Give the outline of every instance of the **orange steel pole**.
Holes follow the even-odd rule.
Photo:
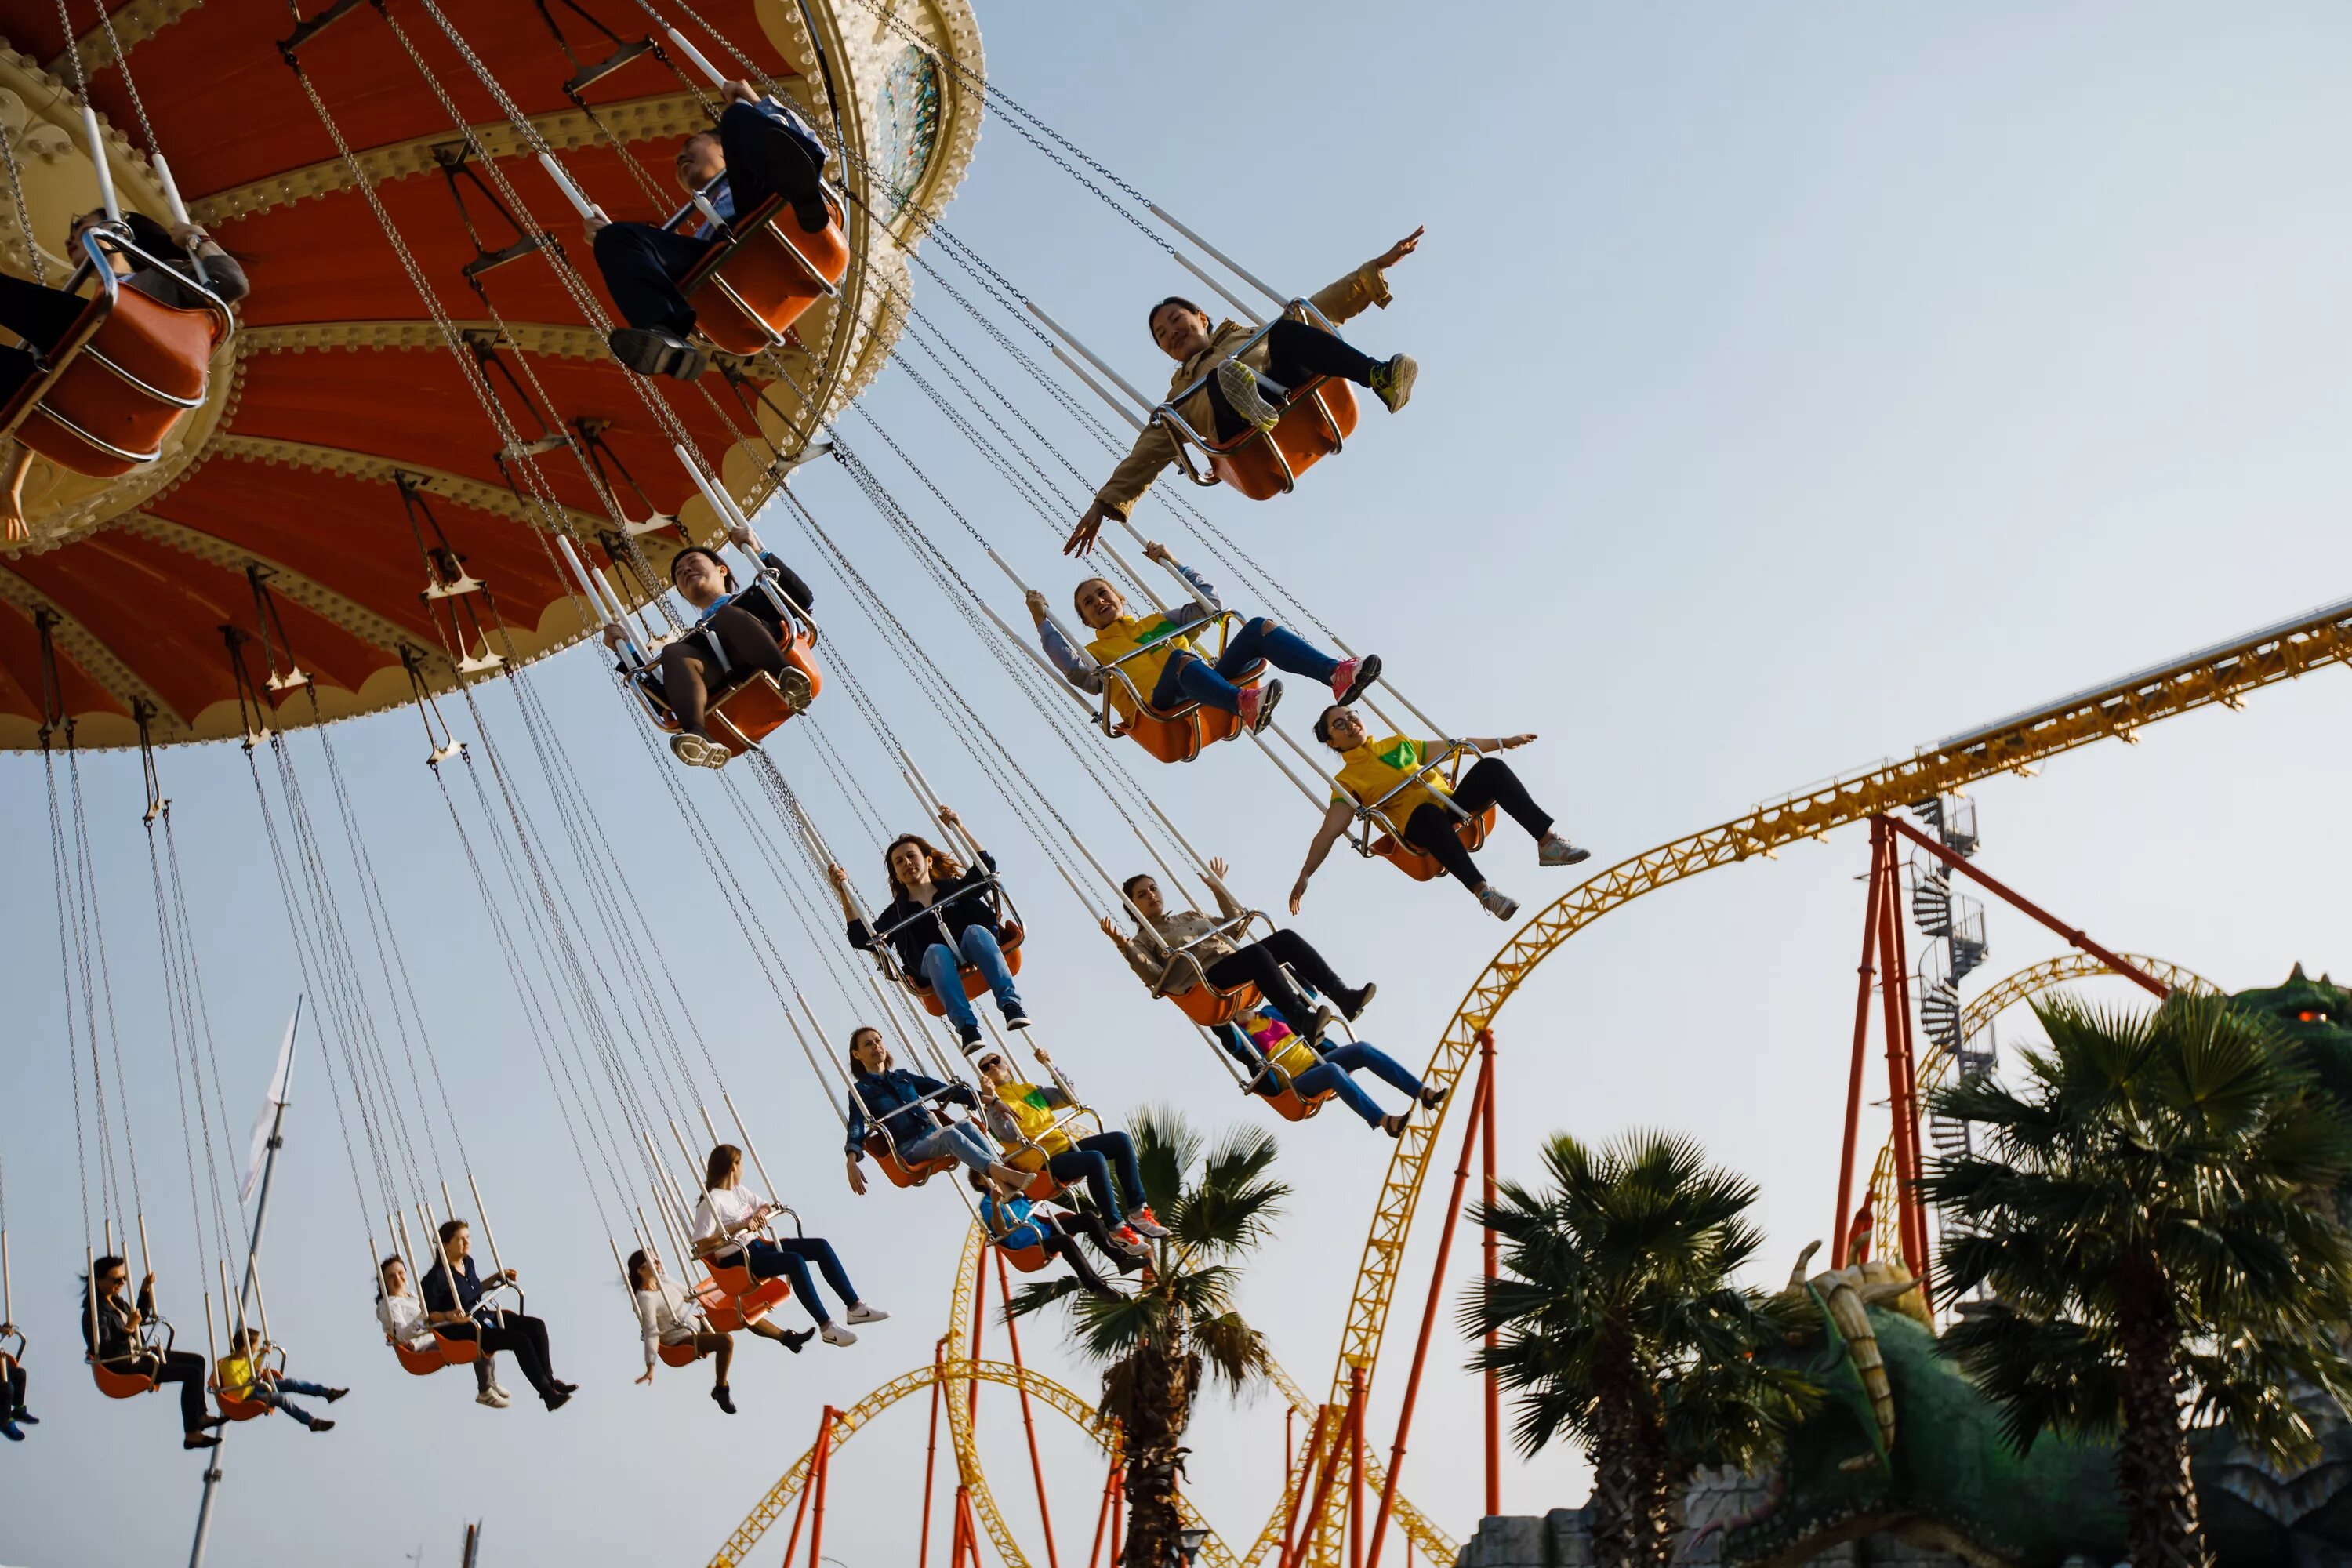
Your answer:
[[[1042,1526],[1046,1546],[1049,1568],[1058,1568],[1058,1560],[1043,1469],[1034,1432],[1030,1395],[1024,1382],[1016,1386],[1033,1471]],[[1014,1321],[1009,1314],[1010,1290],[1006,1264],[1001,1248],[990,1248],[995,1255],[1001,1300],[1007,1304],[1008,1313],[1005,1324],[1013,1359],[1017,1372],[1025,1371]]]
[[[2072,928],[1942,844],[1925,836],[1907,824],[1893,817],[1874,816],[1874,823],[1885,821],[1894,830],[1921,846],[1949,868],[1968,877],[2112,970],[2162,999],[2171,994],[2169,986],[2114,952],[2092,941],[2079,929]]]
[[[1364,1440],[1366,1386],[1364,1368],[1360,1364],[1350,1367],[1350,1493],[1349,1506],[1349,1568],[1364,1568]]]
[[[1114,1567],[1123,1562],[1125,1538],[1124,1533],[1125,1510],[1115,1504],[1112,1510],[1109,1562]],[[1124,1466],[1122,1461],[1118,1472],[1118,1484],[1122,1489],[1124,1482]]]
[[[1482,1078],[1486,1081],[1486,1090],[1481,1110],[1483,1171],[1482,1202],[1492,1205],[1496,1196],[1496,1068],[1495,1042],[1491,1028],[1479,1034]],[[1490,1369],[1484,1378],[1484,1410],[1486,1460],[1485,1512],[1490,1518],[1501,1512],[1500,1488],[1499,1385],[1497,1373]],[[1483,1273],[1486,1289],[1491,1291],[1498,1272],[1498,1241],[1495,1231],[1486,1228],[1483,1237]],[[1483,1342],[1491,1355],[1499,1343],[1498,1332],[1489,1332]]]
[[[1310,1438],[1307,1465],[1301,1471],[1297,1488],[1290,1493],[1286,1531],[1289,1533],[1281,1560],[1281,1568],[1295,1568],[1312,1535],[1326,1501],[1334,1471],[1339,1437],[1344,1427],[1344,1415],[1335,1426],[1330,1405],[1318,1405],[1315,1427]],[[1302,1516],[1298,1505],[1307,1499],[1312,1487],[1311,1510]],[[1324,1447],[1327,1436],[1331,1441],[1328,1448]]]
[[[1880,950],[1886,974],[1882,991],[1896,1187],[1897,1218],[1905,1265],[1915,1279],[1924,1279],[1925,1256],[1924,1238],[1914,1211],[1918,1200],[1916,1189],[1917,1126],[1906,1047],[1908,997],[1906,957],[1899,921],[1899,872],[1890,857],[1885,897],[1880,902]]]
[[[944,1355],[947,1341],[944,1335],[935,1342],[934,1379],[931,1396],[918,1568],[927,1568],[929,1542],[930,1533],[936,1461],[937,1438],[944,1387],[943,1377]]]
[[[818,1446],[816,1492],[811,1520],[811,1548],[806,1568],[819,1568],[821,1562],[821,1546],[829,1476],[832,1431],[837,1414],[835,1408],[828,1405],[824,1407]]]
[[[1460,1154],[1432,1270],[1430,1289],[1398,1419],[1390,1461],[1366,1555],[1367,1562],[1377,1568],[1391,1511],[1421,1382],[1443,1296],[1445,1276],[1470,1170],[1472,1152],[1483,1128],[1486,1105],[1491,1094],[1491,1055],[1484,1056],[1471,1098]]]
[[[808,1510],[811,1496],[816,1487],[824,1460],[825,1440],[830,1428],[831,1410],[828,1406],[821,1419],[816,1443],[812,1447],[809,1472],[803,1480],[801,1494],[796,1503],[793,1527],[782,1561],[785,1568],[789,1568],[796,1553],[803,1521]]]
[[[1885,875],[1890,854],[1887,834],[1882,818],[1872,818],[1871,854],[1857,988],[1852,1052],[1836,1199],[1836,1215],[1831,1232],[1831,1268],[1842,1268],[1848,1263],[1850,1216],[1865,1074],[1869,1010],[1875,970],[1874,962],[1879,913],[1885,889]]]
[[[1106,1540],[1115,1496],[1114,1489],[1118,1471],[1118,1461],[1115,1456],[1106,1463],[1106,1479],[1098,1510],[1097,1527],[1088,1560],[1088,1568],[1099,1568],[1102,1548]]]

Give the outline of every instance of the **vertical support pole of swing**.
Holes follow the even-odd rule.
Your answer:
[[[1421,1327],[1404,1391],[1388,1468],[1364,1560],[1372,1568],[1377,1568],[1391,1513],[1417,1400],[1417,1394],[1441,1304],[1447,1268],[1466,1187],[1474,1148],[1479,1144],[1486,1121],[1486,1108],[1492,1094],[1491,1030],[1481,1031],[1482,1051],[1480,1068],[1467,1109],[1466,1125],[1434,1259]]]
[[[1926,1266],[1924,1227],[1916,1212],[1916,1121],[1907,1056],[1908,986],[1899,916],[1898,871],[1894,860],[1891,836],[1879,902],[1878,947],[1884,972],[1882,996],[1892,1130],[1898,1228],[1904,1264],[1914,1279],[1923,1279]],[[1874,830],[1885,834],[1885,818],[1874,817]]]
[[[1040,1454],[1034,1434],[1031,1398],[1024,1380],[1017,1385],[1022,1418],[1032,1464],[1041,1525],[1046,1546],[1048,1568],[1059,1568],[1057,1547],[1055,1540]],[[1015,1323],[1010,1313],[1009,1277],[1002,1248],[992,1247],[987,1250],[995,1258],[1000,1298],[1007,1310],[1005,1326],[1016,1373],[1025,1372]]]
[[[1491,1206],[1496,1198],[1496,1096],[1495,1042],[1491,1028],[1479,1034],[1482,1080],[1486,1084],[1479,1121],[1482,1147],[1482,1202]],[[1500,1515],[1500,1398],[1498,1374],[1491,1369],[1484,1375],[1485,1512],[1488,1518]],[[1483,1234],[1482,1260],[1483,1290],[1492,1292],[1498,1272],[1498,1241],[1496,1232],[1487,1228]],[[1490,1358],[1498,1346],[1498,1333],[1490,1331],[1483,1341]]]
[[[293,1047],[303,1003],[299,996],[287,1034],[285,1079],[271,1085],[277,1096],[257,1197],[256,1209],[248,1238],[248,1255],[236,1301],[236,1323],[245,1321],[247,1300],[257,1289],[257,1260],[272,1194],[275,1166],[283,1142],[283,1126],[288,1105],[286,1095],[290,1087]],[[224,1428],[217,1433],[221,1441],[209,1450],[188,1568],[204,1568],[216,1493],[224,1474],[220,1462],[227,1430]],[[223,1315],[227,1318],[230,1304],[224,1294]]]
[[[944,1389],[944,1368],[946,1339],[943,1335],[935,1344],[934,1373],[926,1459],[918,1568],[927,1568],[936,1464],[937,1437]]]
[[[1836,1210],[1830,1234],[1829,1265],[1832,1269],[1849,1265],[1854,1178],[1866,1062],[1869,1008],[1874,985],[1878,923],[1890,848],[1884,821],[1874,816],[1871,825],[1871,849],[1853,1037],[1836,1200]]]

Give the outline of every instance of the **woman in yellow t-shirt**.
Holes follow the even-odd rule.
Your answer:
[[[1481,758],[1450,788],[1431,763],[1444,749],[1440,742],[1394,735],[1374,738],[1353,709],[1335,703],[1318,716],[1315,736],[1340,756],[1337,790],[1289,897],[1289,909],[1297,913],[1309,880],[1351,822],[1357,808],[1377,803],[1403,842],[1432,856],[1499,919],[1511,920],[1518,903],[1487,882],[1455,833],[1456,816],[1442,803],[1448,796],[1465,816],[1473,817],[1497,805],[1538,841],[1539,865],[1562,868],[1584,861],[1590,853],[1552,830],[1553,818],[1535,803],[1513,769],[1491,753],[1517,748],[1538,739],[1531,733],[1461,742]]]
[[[1370,1126],[1397,1138],[1408,1123],[1411,1112],[1383,1113],[1376,1101],[1353,1081],[1352,1073],[1366,1069],[1425,1109],[1433,1109],[1444,1101],[1444,1091],[1429,1088],[1387,1054],[1368,1042],[1355,1041],[1333,1047],[1319,1040],[1311,1043],[1291,1031],[1280,1017],[1264,1009],[1247,1009],[1220,1032],[1224,1049],[1246,1068],[1259,1074],[1262,1064],[1278,1070],[1304,1100],[1330,1092]],[[1271,1098],[1280,1086],[1272,1074],[1263,1074],[1248,1085],[1254,1092]]]
[[[215,1384],[222,1397],[262,1404],[280,1411],[313,1432],[331,1431],[335,1424],[331,1419],[313,1416],[284,1396],[291,1393],[320,1398],[331,1404],[342,1398],[349,1390],[288,1378],[259,1363],[267,1347],[257,1329],[247,1326],[232,1336],[229,1354],[220,1359],[215,1367]]]

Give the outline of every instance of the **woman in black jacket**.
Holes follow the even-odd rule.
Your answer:
[[[902,834],[885,849],[885,869],[894,899],[878,915],[879,934],[861,919],[848,891],[848,873],[837,864],[828,868],[848,923],[848,941],[858,949],[871,952],[879,941],[889,943],[903,976],[938,995],[967,1051],[982,1041],[982,1031],[961,982],[961,966],[970,963],[986,981],[1009,1029],[1027,1029],[1029,1021],[1004,954],[995,903],[991,896],[997,863],[966,831],[980,861],[969,868],[918,834]],[[942,805],[939,818],[950,828],[961,826],[955,811]]]
[[[81,1318],[85,1344],[94,1361],[113,1372],[148,1377],[157,1384],[178,1383],[185,1449],[212,1448],[220,1441],[205,1429],[221,1425],[226,1418],[211,1415],[206,1399],[206,1366],[204,1357],[194,1352],[163,1350],[150,1346],[141,1331],[154,1317],[153,1274],[142,1279],[135,1305],[126,1298],[128,1277],[126,1259],[110,1255],[97,1258],[84,1286]]]

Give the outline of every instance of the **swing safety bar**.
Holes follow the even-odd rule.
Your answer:
[[[1224,482],[1214,471],[1203,474],[1192,457],[1193,448],[1210,456],[1221,455],[1262,434],[1255,428],[1243,433],[1224,447],[1198,431],[1181,412],[1181,405],[1204,391],[1222,366],[1223,361],[1153,408],[1151,418],[1176,437],[1176,458],[1190,481],[1205,489]],[[1334,456],[1344,448],[1344,433],[1324,395],[1321,381],[1316,381],[1306,394],[1319,416]],[[1273,459],[1281,492],[1286,493],[1295,488],[1297,474],[1278,443],[1267,439],[1265,447]],[[1286,311],[1337,335],[1334,325],[1305,299],[1290,300]],[[1274,323],[1265,322],[1228,357],[1235,361],[1263,342]],[[1286,399],[1295,395],[1294,389],[1282,388],[1255,371],[1251,372],[1262,387],[1276,391]]]

